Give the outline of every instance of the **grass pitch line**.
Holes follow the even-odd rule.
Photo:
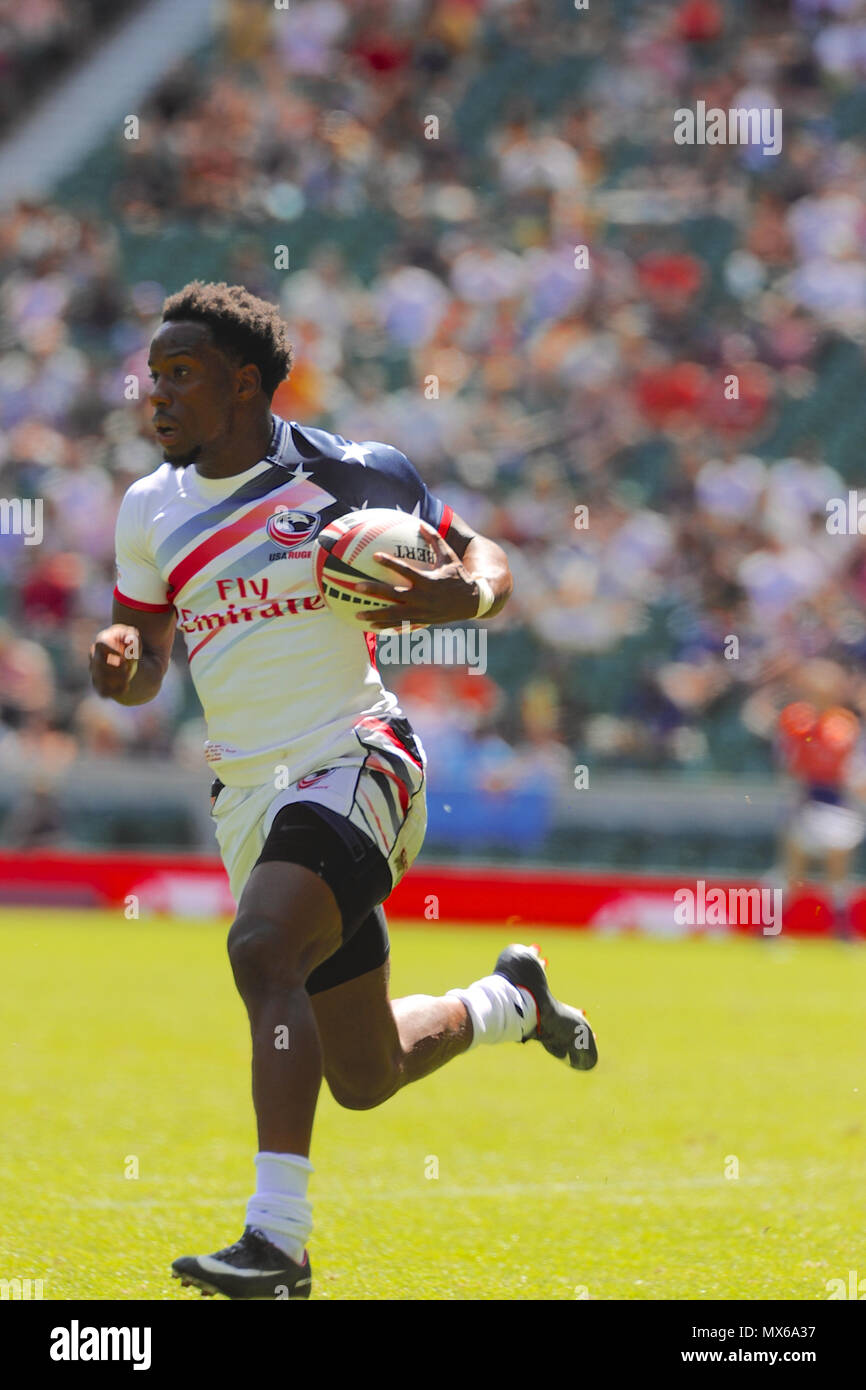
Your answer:
[[[564,1183],[514,1183],[480,1187],[437,1184],[434,1191],[437,1199],[489,1199],[516,1198],[554,1193],[579,1197],[590,1192],[607,1195],[613,1200],[640,1203],[649,1194],[691,1189],[715,1189],[722,1185],[732,1186],[720,1176],[697,1176],[667,1180],[631,1181],[612,1183],[599,1181]],[[142,1208],[176,1210],[179,1198],[131,1198],[124,1200],[110,1198],[52,1194],[52,1206],[71,1206],[79,1209],[122,1211]],[[434,1192],[433,1184],[419,1184],[409,1188],[370,1189],[364,1192],[364,1200],[393,1202],[418,1200],[423,1193]],[[183,1208],[216,1209],[242,1206],[248,1194],[245,1189],[229,1197],[209,1198],[184,1195]],[[778,1175],[743,1175],[737,1182],[737,1188],[774,1185]],[[332,1206],[340,1203],[330,1195],[327,1199]]]

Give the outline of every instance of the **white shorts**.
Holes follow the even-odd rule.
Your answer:
[[[789,829],[789,839],[805,853],[818,854],[833,850],[852,850],[862,841],[865,827],[862,816],[847,807],[830,803],[810,800],[795,814]]]
[[[359,752],[335,757],[324,767],[314,768],[283,788],[278,771],[268,784],[250,787],[221,787],[212,806],[218,844],[236,904],[260,855],[279,810],[298,801],[318,804],[345,818],[371,838],[387,862],[394,888],[420,852],[426,830],[425,750],[405,719],[386,716],[363,719],[354,729]]]

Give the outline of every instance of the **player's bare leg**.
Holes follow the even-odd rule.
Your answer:
[[[841,939],[847,939],[851,936],[850,903],[853,887],[850,878],[851,849],[830,848],[824,851],[822,861],[833,909],[833,932]],[[789,891],[794,892],[801,890],[814,857],[807,854],[796,840],[788,840],[785,845],[785,868]]]
[[[852,934],[850,911],[850,904],[853,887],[850,880],[850,865],[852,854],[849,848],[833,848],[827,850],[825,860],[827,881],[834,912],[833,928],[835,935],[841,939],[849,939]]]
[[[474,1034],[466,1007],[457,998],[416,995],[390,1002],[388,997],[389,961],[355,979],[311,997],[322,1041],[325,1075],[334,1098],[344,1107],[362,1110],[379,1105],[407,1083],[427,1075],[469,1048]]]
[[[801,888],[809,866],[809,858],[795,839],[787,838],[783,845],[784,870],[789,891],[793,892]]]
[[[465,1006],[456,998],[445,996],[411,995],[391,1002],[391,1011],[396,1024],[402,1053],[401,1084],[406,1084],[426,1076],[469,1048],[473,1039],[472,1023]]]
[[[321,878],[307,868],[292,863],[268,862],[255,867],[240,899],[237,915],[229,934],[228,949],[237,987],[247,1008],[252,1036],[252,1083],[260,1150],[308,1155],[316,1103],[322,1079],[322,1059],[317,1026],[304,983],[313,969],[340,946],[342,921],[334,895]]]
[[[307,1198],[310,1138],[322,1075],[322,1057],[317,1024],[304,984],[314,968],[338,949],[342,934],[342,918],[331,889],[314,872],[297,864],[273,861],[257,865],[243,890],[227,945],[236,983],[246,1006],[251,1026],[253,1094],[257,1118],[260,1152],[256,1155],[257,1189],[247,1206],[247,1224],[240,1241],[211,1255],[182,1257],[172,1264],[175,1276],[208,1292],[219,1292],[233,1298],[309,1298],[311,1278],[304,1247],[312,1226],[311,1208]]]
[[[388,996],[389,963],[312,998],[323,1046],[325,1075],[335,1100],[349,1109],[368,1109],[377,1106],[407,1084],[425,1076],[476,1044],[537,1039],[554,1055],[585,1071],[595,1065],[597,1055],[593,1033],[582,1013],[553,999],[545,980],[544,964],[534,948],[511,946],[500,954],[494,973],[464,990],[452,991],[442,997],[415,995],[391,1001]]]

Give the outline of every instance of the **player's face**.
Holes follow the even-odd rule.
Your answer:
[[[155,429],[166,461],[178,468],[194,463],[208,445],[218,443],[228,432],[232,417],[235,374],[227,358],[213,345],[208,327],[198,322],[169,322],[161,325],[151,343],[148,363],[152,383],[149,394]]]

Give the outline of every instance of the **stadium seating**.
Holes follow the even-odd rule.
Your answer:
[[[123,402],[122,378],[138,370],[160,296],[192,278],[239,279],[282,302],[312,369],[305,418],[358,438],[377,433],[406,450],[435,490],[510,547],[519,583],[508,617],[489,626],[488,673],[502,697],[491,725],[477,731],[479,767],[491,727],[520,762],[526,687],[539,673],[557,688],[551,736],[561,749],[564,780],[577,760],[605,768],[774,776],[773,746],[742,719],[748,696],[770,681],[779,650],[815,650],[855,663],[864,644],[844,614],[861,602],[860,569],[831,551],[823,586],[771,614],[748,584],[749,562],[777,544],[793,546],[822,526],[820,497],[795,527],[772,491],[791,458],[826,473],[828,488],[859,485],[866,407],[857,275],[866,258],[856,142],[866,128],[866,98],[858,76],[826,73],[819,40],[829,17],[812,12],[797,36],[799,63],[785,68],[771,41],[790,21],[784,6],[729,4],[718,32],[690,6],[618,5],[615,22],[629,42],[612,46],[608,18],[589,25],[563,0],[540,27],[532,0],[461,15],[427,6],[407,48],[397,16],[371,48],[360,14],[347,8],[340,41],[303,54],[274,15],[269,44],[225,30],[167,80],[143,113],[144,146],[113,137],[68,174],[45,205],[7,210],[0,224],[5,326],[0,344],[0,404],[11,427],[1,468],[7,494],[28,485],[60,497],[69,466],[101,469],[114,493],[156,461],[145,410]],[[730,148],[700,161],[667,140],[673,87],[687,103],[721,72],[735,72],[762,43],[769,86],[786,90],[784,151],[761,165]],[[51,718],[86,758],[97,721],[75,715],[86,694],[85,645],[43,619],[32,634],[52,660]],[[132,717],[98,733],[132,758],[186,749],[198,732],[198,712],[183,664],[177,664],[176,689],[146,730]],[[81,550],[73,619],[82,632],[104,622],[112,565],[109,527]],[[439,327],[392,332],[381,305],[397,271],[422,266]],[[719,382],[738,360],[762,363],[770,396],[748,429],[718,411]],[[22,582],[32,557],[0,536],[0,612],[23,640]],[[711,394],[654,412],[640,392],[649,372],[679,372]],[[662,687],[670,665],[698,674],[712,662],[720,689],[693,705],[674,706]],[[735,469],[744,454],[766,465],[760,489],[748,500],[701,473],[715,461]],[[538,816],[537,851],[573,857],[566,806]],[[605,831],[582,841],[580,853],[640,861],[643,841]],[[337,254],[342,322],[316,319],[328,293],[319,266],[325,248]],[[817,253],[826,244],[839,275],[832,300],[809,289]],[[12,758],[22,715],[1,689],[0,747]],[[719,653],[731,630],[750,654],[748,673],[731,680]],[[523,805],[514,791],[500,833],[523,851]],[[694,274],[692,286],[647,275],[657,257]],[[217,122],[226,167],[216,174],[201,158]],[[716,854],[752,864],[754,849],[734,835]],[[575,503],[588,496],[593,520],[585,535],[569,526]],[[431,409],[423,388],[434,361],[443,375],[441,399]],[[570,260],[575,244],[589,245],[592,271],[584,283]],[[699,827],[676,851],[697,861],[708,849]],[[308,277],[304,313],[293,307],[292,282],[299,271]],[[839,188],[852,191],[852,241],[847,244]],[[289,274],[274,270],[274,245],[290,246]],[[547,626],[544,611],[564,569],[569,574]],[[817,111],[827,158],[811,156]],[[428,111],[440,117],[439,141],[423,137]],[[40,417],[52,433],[33,446],[32,422]],[[106,7],[86,5],[91,37]],[[534,490],[545,469],[552,479],[546,500]],[[715,599],[720,573],[729,587],[725,606]],[[73,536],[48,545],[78,554]]]

